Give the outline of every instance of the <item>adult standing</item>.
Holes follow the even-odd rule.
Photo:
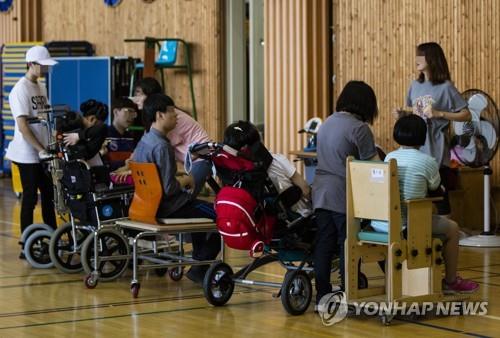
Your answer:
[[[434,42],[419,44],[416,49],[416,68],[419,73],[418,77],[411,82],[406,99],[407,110],[397,109],[393,112],[399,117],[413,113],[425,119],[427,126],[427,134],[425,143],[420,150],[436,159],[439,165],[442,184],[447,192],[453,185],[453,177],[450,169],[449,128],[450,121],[469,121],[472,117],[467,108],[467,103],[462,97],[452,82],[446,58],[441,46]],[[446,192],[445,192],[444,200],[437,204],[438,213],[442,215],[450,214],[451,210]]]
[[[316,299],[317,306],[322,297],[332,291],[332,287],[330,283],[331,265],[334,254],[338,252],[340,259],[340,266],[341,288],[344,289],[344,244],[346,237],[346,160],[348,156],[353,156],[359,160],[379,160],[373,134],[368,125],[372,123],[377,116],[378,112],[376,96],[372,88],[367,84],[361,81],[350,81],[343,89],[336,103],[336,112],[327,118],[318,131],[317,153],[318,163],[312,187],[312,197],[316,218],[317,231],[315,244],[314,261],[317,294]]]
[[[7,150],[6,157],[18,166],[23,190],[20,220],[22,233],[33,221],[33,214],[38,198],[37,193],[39,189],[41,196],[43,222],[55,229],[57,225],[53,201],[53,186],[51,177],[40,161],[50,156],[46,150],[48,142],[48,130],[40,124],[29,124],[28,118],[37,117],[47,109],[49,103],[46,88],[38,82],[38,79],[48,72],[49,67],[58,63],[51,58],[47,48],[40,46],[34,46],[28,50],[26,54],[27,72],[15,85],[9,95],[9,102],[12,113],[15,119],[15,128],[14,137]],[[24,259],[24,254],[21,252],[20,258]]]

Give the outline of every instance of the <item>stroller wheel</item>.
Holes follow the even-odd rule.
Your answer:
[[[98,257],[101,258],[106,257],[108,259],[118,255],[123,256],[129,256],[130,254],[129,246],[126,239],[123,236],[118,230],[109,228],[100,232],[99,237],[99,242],[97,243],[98,251]],[[127,258],[121,258],[119,259],[100,261],[98,266],[99,280],[104,281],[110,281],[120,277],[127,268],[129,259]],[[90,233],[87,237],[82,246],[81,256],[83,267],[86,273],[90,274],[95,270],[94,259],[95,261],[94,244],[94,233]]]
[[[281,288],[281,299],[283,306],[288,313],[292,315],[299,315],[304,313],[309,306],[312,298],[312,286],[311,281],[307,273],[301,270],[288,270]]]
[[[32,267],[41,269],[52,268],[54,265],[50,259],[49,250],[49,246],[52,233],[51,231],[43,230],[38,230],[31,234],[24,245],[24,251],[26,259]]]
[[[233,272],[230,266],[221,262],[212,264],[206,273],[203,283],[203,288],[205,297],[209,303],[215,306],[222,306],[230,299],[234,290],[234,282],[232,278]]]
[[[74,230],[75,236],[77,238],[73,238],[73,231],[71,223],[67,223],[55,229],[50,242],[49,251],[50,257],[55,266],[61,271],[67,273],[77,273],[83,270],[80,255],[80,250],[84,240],[88,236],[89,231],[80,227],[76,226]]]

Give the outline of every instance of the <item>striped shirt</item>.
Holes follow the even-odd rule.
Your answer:
[[[404,229],[406,227],[407,209],[404,200],[413,199],[425,198],[429,189],[433,190],[437,189],[440,183],[439,167],[435,159],[428,155],[414,148],[406,149],[401,148],[386,155],[385,161],[387,162],[391,159],[395,159],[397,163],[401,202],[402,224]],[[379,232],[388,232],[388,223],[384,221],[375,221],[370,222],[373,229]]]

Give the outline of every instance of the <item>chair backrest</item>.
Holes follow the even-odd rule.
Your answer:
[[[178,42],[179,41],[173,40],[166,40],[162,42],[161,46],[156,63],[158,65],[168,66],[173,65],[176,63],[177,56]]]
[[[401,227],[401,219],[400,196],[396,160],[391,160],[390,162],[358,161],[350,157],[347,161],[346,181],[347,185],[347,219],[364,219],[385,221],[389,221],[389,231],[390,237],[395,237],[388,242],[390,242],[400,237]],[[397,230],[391,235],[391,229]]]
[[[395,163],[389,162],[359,161],[348,159],[347,183],[348,185],[347,189],[351,192],[349,195],[354,217],[357,218],[382,220],[383,221],[389,221],[391,216],[391,203],[397,202],[394,206],[399,208],[399,192],[397,170]],[[391,188],[397,188],[396,192],[398,197],[397,201],[391,201]]]
[[[156,166],[154,163],[146,163],[130,162],[129,165],[131,170],[135,188],[134,196],[129,211],[129,218],[134,221],[143,222],[151,224],[157,224],[156,218],[156,214],[163,195],[163,190]]]

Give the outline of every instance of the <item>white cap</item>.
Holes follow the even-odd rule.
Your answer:
[[[37,63],[41,65],[50,66],[52,66],[58,63],[58,62],[52,59],[47,48],[46,48],[42,46],[35,46],[31,48],[26,52],[26,62],[29,63],[33,62]]]

